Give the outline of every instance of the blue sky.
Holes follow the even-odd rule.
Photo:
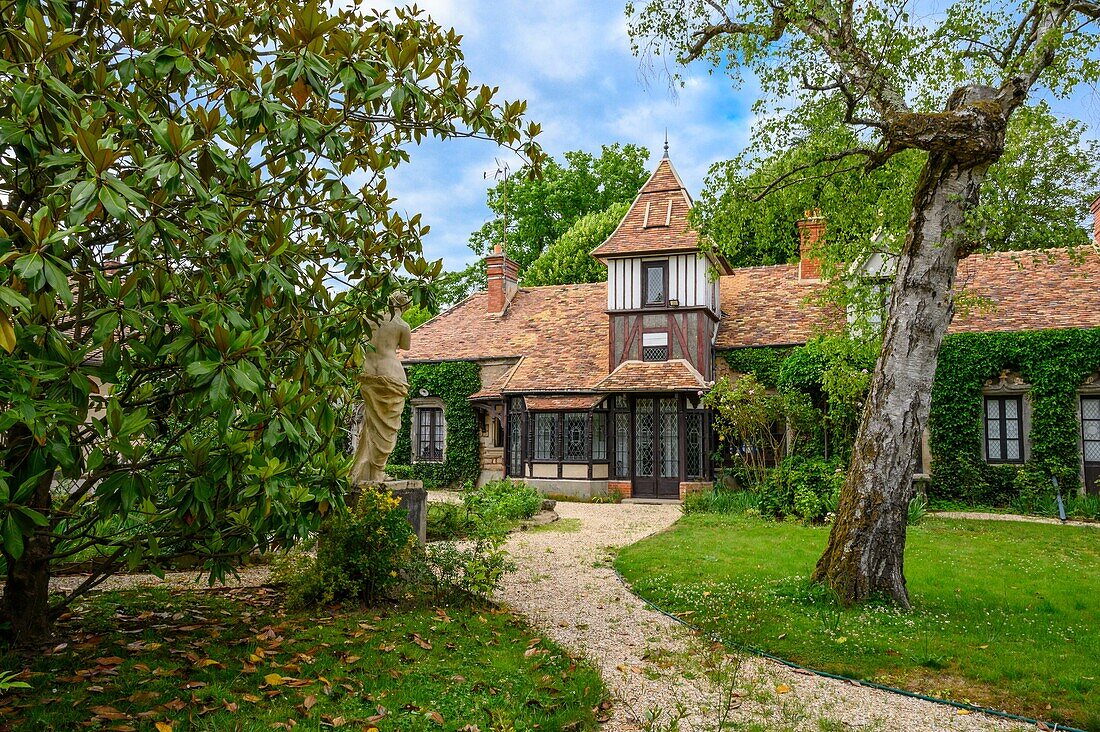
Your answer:
[[[597,153],[600,145],[618,142],[643,144],[651,151],[650,168],[660,155],[664,132],[668,128],[671,158],[691,192],[696,195],[711,164],[733,157],[747,145],[751,121],[751,106],[759,92],[756,87],[734,88],[729,77],[701,66],[685,71],[685,87],[672,90],[667,78],[648,73],[630,50],[623,0],[422,0],[417,4],[442,23],[464,34],[463,46],[474,81],[500,87],[502,99],[527,99],[529,119],[542,124],[541,146],[553,157],[577,148]],[[428,259],[443,258],[447,269],[458,269],[474,259],[466,243],[469,234],[488,219],[483,172],[494,170],[494,157],[505,157],[492,143],[472,140],[430,141],[410,151],[413,161],[392,174],[390,185],[400,210],[423,213],[432,230],[423,242]],[[1093,90],[1054,105],[1057,112],[1084,120],[1095,133],[1100,126],[1100,108]]]

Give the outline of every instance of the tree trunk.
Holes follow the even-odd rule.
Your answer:
[[[50,636],[52,629],[52,619],[49,609],[50,558],[53,543],[50,534],[51,528],[39,528],[31,537],[25,537],[23,551],[18,559],[13,559],[5,550],[4,558],[7,563],[7,580],[0,605],[0,620],[9,625],[8,635],[14,645],[29,646],[41,643]],[[39,478],[33,494],[26,505],[47,517],[51,515],[51,488],[54,471],[48,470]],[[25,471],[18,471],[16,476]]]
[[[903,568],[908,503],[912,496],[915,450],[927,419],[938,354],[952,314],[952,293],[960,242],[958,238],[967,209],[973,205],[990,161],[965,164],[944,153],[930,153],[917,185],[908,230],[892,290],[882,349],[877,362],[828,544],[813,573],[813,580],[834,588],[842,604],[848,605],[881,595],[906,608],[910,608]]]

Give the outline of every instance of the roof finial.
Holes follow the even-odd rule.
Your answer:
[[[667,159],[669,156],[669,147],[667,127],[665,128],[664,147],[664,151],[663,158]]]

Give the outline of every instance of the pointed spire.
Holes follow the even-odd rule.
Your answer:
[[[665,129],[664,146],[664,150],[663,159],[669,159],[669,147],[667,127]]]

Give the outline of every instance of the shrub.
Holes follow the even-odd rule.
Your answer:
[[[808,522],[822,521],[827,514],[835,512],[840,490],[844,479],[843,466],[839,461],[791,456],[769,471],[762,482],[755,487],[759,498],[759,509],[763,515],[772,518],[796,517]]]
[[[462,505],[444,502],[430,502],[427,507],[426,528],[426,540],[430,542],[465,538],[473,529],[473,520],[468,509]]]
[[[452,541],[440,541],[429,544],[415,554],[409,575],[422,589],[432,591],[435,602],[449,602],[487,599],[495,592],[506,573],[513,570],[514,566],[503,546],[506,535],[498,525],[486,522],[475,516],[471,523],[470,540],[460,543]]]
[[[753,512],[758,512],[759,500],[758,496],[750,491],[737,490],[711,489],[705,491],[690,493],[686,496],[681,509],[686,513],[712,513],[732,515],[741,515]]]
[[[928,510],[928,499],[923,495],[919,493],[909,501],[907,515],[907,521],[908,525],[914,525],[920,523],[927,514]]]
[[[315,606],[350,600],[372,605],[384,598],[400,581],[400,572],[406,567],[416,540],[404,511],[399,508],[399,500],[387,491],[367,489],[359,498],[354,508],[331,516],[324,524],[318,537],[316,555],[297,554],[290,557],[277,571],[276,577],[287,583],[287,602],[292,606]]]
[[[542,496],[533,488],[523,482],[502,479],[490,482],[480,488],[468,486],[463,497],[464,505],[469,512],[480,516],[483,520],[493,523],[507,522],[532,517],[542,506]]]

